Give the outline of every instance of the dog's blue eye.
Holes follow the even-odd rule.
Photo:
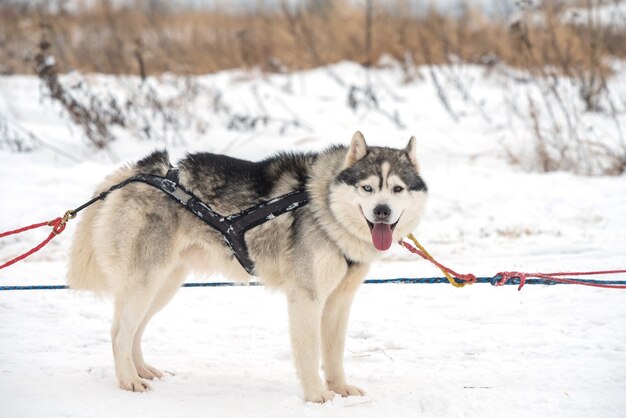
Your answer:
[[[399,193],[403,191],[405,189],[401,186],[397,186],[393,187],[393,192],[395,193]]]
[[[362,186],[362,188],[364,191],[369,193],[373,191],[372,187],[368,185],[364,185],[366,186]]]

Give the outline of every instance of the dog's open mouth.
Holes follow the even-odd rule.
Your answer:
[[[366,219],[366,220],[371,232],[372,241],[376,249],[380,251],[384,251],[388,250],[391,246],[393,241],[392,237],[393,231],[398,224],[399,220],[392,224],[384,223],[373,223]]]

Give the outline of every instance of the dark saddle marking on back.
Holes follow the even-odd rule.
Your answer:
[[[227,216],[219,214],[213,210],[192,193],[179,184],[178,169],[171,168],[165,177],[148,174],[138,174],[112,187],[106,192],[100,195],[101,200],[112,191],[122,188],[132,182],[140,182],[154,187],[162,191],[186,209],[195,215],[208,225],[220,232],[235,257],[245,270],[251,275],[255,275],[255,265],[250,257],[244,236],[245,232],[276,217],[304,206],[309,203],[309,196],[304,188],[288,193],[250,207],[239,213]]]

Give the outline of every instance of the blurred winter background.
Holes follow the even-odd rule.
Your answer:
[[[72,142],[88,153],[105,152],[118,162],[114,150],[133,139],[159,146],[201,142],[207,147],[225,143],[234,135],[271,135],[273,141],[289,142],[288,137],[322,136],[329,124],[316,122],[319,107],[312,116],[310,107],[329,103],[346,113],[344,125],[384,124],[383,132],[406,131],[419,135],[431,121],[447,133],[479,123],[499,145],[498,152],[512,164],[540,172],[563,170],[584,175],[620,175],[626,167],[623,59],[626,54],[626,3],[620,0],[488,1],[365,0],[249,1],[97,1],[40,1],[4,0],[0,5],[0,71],[4,76],[1,83],[0,150],[25,154],[44,148],[64,156],[69,152],[63,145],[71,129]],[[56,133],[30,120],[13,96],[27,94],[68,129]],[[417,110],[428,94],[428,112]],[[446,113],[434,121],[432,111]],[[311,71],[324,74],[312,80]],[[411,94],[426,88],[419,98]]]
[[[429,207],[417,233],[429,251],[459,270],[487,276],[503,270],[551,271],[625,268],[626,251],[626,1],[622,0],[255,0],[68,0],[48,1],[0,0],[0,232],[54,217],[88,199],[97,183],[116,166],[138,159],[155,148],[167,148],[174,159],[193,151],[212,151],[257,161],[279,150],[319,150],[331,144],[346,143],[359,128],[372,145],[404,146],[412,134],[418,138],[419,158],[430,193]],[[333,416],[624,416],[626,377],[626,305],[620,292],[566,286],[517,290],[474,286],[460,290],[442,286],[364,287],[355,303],[346,359],[350,379],[370,392],[366,399],[338,399],[322,407],[303,405],[290,359],[283,299],[258,288],[183,291],[146,332],[146,356],[158,366],[178,371],[144,397],[116,390],[108,339],[109,303],[70,293],[0,293],[0,416],[131,416],[149,413],[153,416],[322,416],[331,408]],[[42,252],[0,273],[0,284],[62,284],[73,225]],[[433,276],[439,272],[396,247],[371,269],[370,278]],[[44,233],[32,233],[0,240],[0,263],[33,247]]]

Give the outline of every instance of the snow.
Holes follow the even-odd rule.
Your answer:
[[[594,26],[618,28],[622,28],[626,27],[626,3],[620,2],[615,2],[608,4],[587,8],[588,7],[576,8],[571,8],[566,11],[563,17],[563,22],[581,25],[588,25],[590,21]]]
[[[351,315],[345,364],[350,382],[367,390],[365,398],[337,398],[325,405],[304,404],[291,359],[284,297],[260,287],[186,288],[150,323],[143,342],[148,363],[176,373],[152,384],[153,390],[142,395],[117,389],[110,344],[111,301],[68,291],[0,292],[0,416],[17,417],[151,416],[386,417],[447,417],[624,416],[626,377],[626,305],[623,291],[567,286],[526,286],[523,290],[477,285],[460,289],[442,285],[365,285],[360,289]],[[89,199],[96,184],[114,168],[166,145],[174,159],[193,151],[225,152],[236,157],[259,159],[279,150],[319,150],[333,143],[347,143],[355,129],[360,129],[370,144],[404,147],[413,133],[418,137],[419,159],[430,193],[427,211],[415,234],[434,256],[459,271],[487,277],[503,270],[547,271],[613,269],[626,266],[626,177],[583,177],[563,172],[545,174],[526,171],[508,164],[499,144],[512,139],[504,104],[524,81],[505,92],[499,75],[469,66],[453,69],[464,80],[470,99],[459,90],[449,91],[449,103],[459,122],[442,106],[430,78],[404,84],[400,70],[392,67],[372,72],[381,109],[363,104],[354,111],[347,106],[347,88],[338,85],[324,68],[291,75],[264,76],[237,70],[194,79],[203,89],[182,111],[188,122],[162,140],[143,140],[132,127],[118,131],[111,153],[92,151],[79,128],[70,124],[59,107],[40,97],[40,85],[32,77],[0,77],[0,113],[11,125],[35,134],[34,151],[22,154],[0,149],[0,232],[55,217]],[[75,220],[70,222],[65,232],[42,251],[0,273],[0,285],[62,284]],[[438,270],[395,246],[371,270],[367,278],[439,276]],[[229,115],[212,111],[216,90],[232,114],[301,120],[301,128],[272,122],[246,131],[228,130]],[[38,243],[48,232],[42,230],[0,240],[0,260],[10,259]],[[140,91],[137,79],[91,76],[87,81],[117,97]],[[329,69],[346,81],[361,86],[363,71],[355,64],[339,63]],[[605,136],[615,128],[613,119],[597,115],[581,120]],[[157,92],[166,97],[177,81],[150,79]],[[626,92],[624,72],[615,76],[611,89],[618,98]],[[526,133],[519,127],[516,138],[522,143]],[[223,277],[187,279],[223,281]],[[453,74],[451,69],[439,69],[444,76]]]

